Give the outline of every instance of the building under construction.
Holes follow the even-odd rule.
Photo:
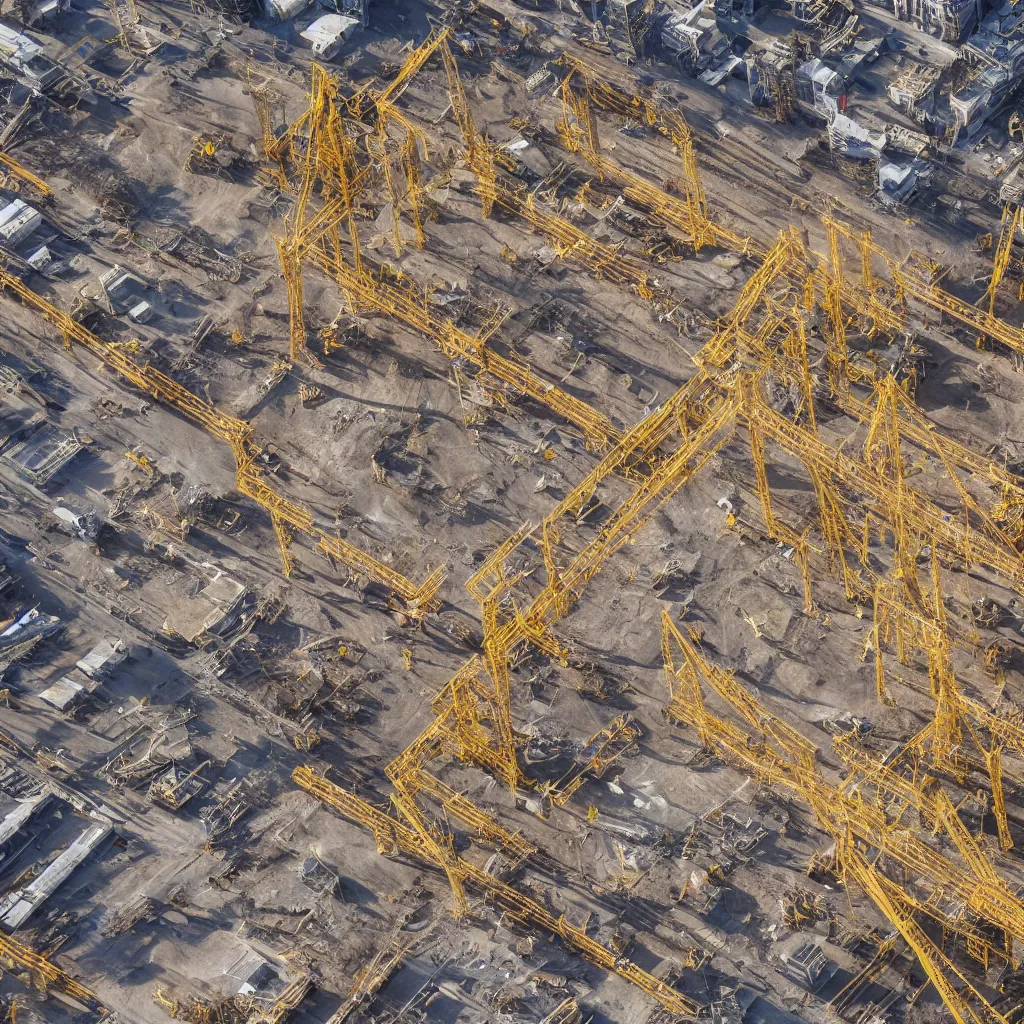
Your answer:
[[[0,1024],[483,1024],[666,1024],[671,1021],[1019,1024],[1024,1000],[1024,447],[1024,194],[1016,64],[1019,14],[972,4],[884,8],[845,3],[417,3],[113,1],[110,6],[33,3],[0,14],[0,510]]]

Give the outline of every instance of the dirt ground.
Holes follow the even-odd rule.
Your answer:
[[[4,732],[27,750],[56,752],[68,763],[62,783],[114,823],[116,836],[76,871],[17,938],[48,950],[124,1024],[168,1021],[155,996],[212,999],[235,994],[252,961],[269,962],[281,978],[313,970],[317,987],[289,1020],[323,1024],[341,1004],[359,970],[398,933],[416,946],[358,1020],[540,1021],[570,994],[594,1023],[659,1020],[655,1002],[546,934],[530,933],[473,898],[469,919],[453,921],[445,876],[415,861],[379,855],[373,836],[295,787],[291,770],[309,762],[383,807],[389,795],[385,766],[432,721],[431,700],[481,642],[481,613],[464,583],[519,524],[539,522],[598,461],[582,434],[539,404],[520,399],[466,423],[471,395],[436,345],[387,316],[345,310],[342,292],[322,274],[306,273],[304,303],[311,336],[338,317],[352,328],[321,368],[289,363],[288,296],[276,253],[293,201],[260,183],[260,130],[246,84],[246,61],[281,94],[282,123],[302,112],[312,57],[289,26],[232,26],[173,2],[142,6],[142,21],[163,47],[120,78],[94,71],[94,98],[74,109],[51,105],[11,151],[54,191],[44,211],[51,248],[68,268],[29,284],[64,310],[115,264],[142,280],[155,315],[144,324],[96,311],[87,324],[106,341],[139,342],[133,353],[250,425],[275,463],[274,487],[312,510],[318,522],[415,582],[444,563],[443,607],[418,627],[392,608],[379,588],[332,565],[296,536],[294,572],[285,580],[270,517],[238,493],[230,448],[117,378],[14,300],[6,298],[0,356],[45,402],[28,405],[85,447],[45,488],[32,485],[0,458],[0,553],[17,586],[1,598],[3,616],[36,604],[64,626],[3,676],[16,701],[0,712]],[[620,712],[630,711],[642,732],[629,754],[549,816],[478,769],[446,760],[438,776],[545,852],[517,875],[516,886],[601,942],[628,945],[628,958],[732,1020],[824,1019],[827,1002],[870,958],[855,938],[891,929],[872,904],[805,873],[825,842],[808,810],[702,753],[694,731],[666,723],[660,613],[702,629],[708,652],[821,749],[824,765],[839,777],[827,723],[844,713],[870,721],[882,747],[915,733],[930,716],[927,664],[907,666],[896,708],[878,705],[873,660],[864,653],[872,622],[823,571],[814,582],[818,614],[803,615],[800,574],[785,550],[762,535],[750,451],[727,445],[604,569],[554,631],[571,655],[568,665],[528,660],[512,671],[513,720],[524,736],[577,752]],[[494,342],[627,430],[696,372],[691,358],[736,300],[755,265],[711,249],[648,270],[680,303],[682,329],[630,292],[546,251],[547,241],[508,216],[484,220],[468,174],[456,163],[450,185],[435,192],[426,248],[394,250],[386,209],[363,233],[369,257],[395,266],[462,311],[509,310]],[[553,6],[535,12],[496,2],[505,17],[535,23],[530,61],[495,71],[486,13],[467,23],[482,47],[461,66],[476,125],[499,143],[515,138],[514,116],[544,128],[527,159],[541,177],[568,157],[556,144],[557,100],[527,91],[525,78],[566,48],[619,74],[643,74],[659,98],[679,105],[694,130],[710,208],[720,223],[767,244],[793,225],[824,252],[820,213],[832,210],[899,256],[925,252],[948,269],[944,287],[974,302],[987,265],[975,237],[999,223],[991,203],[964,204],[954,223],[940,202],[892,212],[818,146],[819,125],[771,123],[740,102],[738,81],[715,90],[656,65],[636,69],[584,45],[579,16]],[[1020,460],[1022,380],[1007,352],[977,350],[962,329],[915,323],[925,361],[915,398],[942,431],[1012,467]],[[139,704],[152,717],[187,708],[186,743],[210,788],[175,813],[109,774]],[[347,89],[382,76],[429,32],[428,7],[406,2],[372,7],[371,23],[331,63]],[[821,940],[841,970],[827,991],[811,995],[782,972],[780,957],[807,937],[783,927],[779,897],[796,887],[823,897],[839,921]],[[122,639],[132,655],[82,707],[62,714],[38,698],[102,637]],[[191,643],[163,629],[169,616],[197,615],[203,588],[220,575],[247,592],[245,631]],[[461,145],[439,61],[429,63],[400,100],[439,154]],[[663,138],[606,122],[604,152],[657,183],[679,175],[678,156]],[[0,861],[0,890],[12,891],[57,854],[86,819],[80,811],[37,831],[9,867]],[[117,35],[105,8],[75,6],[53,29],[51,50]],[[14,973],[0,979],[0,996],[18,995],[24,1020],[87,1020],[57,998],[28,990]],[[886,1018],[918,1019],[942,1010],[933,988],[908,1001],[924,979],[909,957],[893,973],[911,978]],[[195,135],[217,132],[238,159],[230,172],[184,170]],[[966,657],[957,672],[975,694],[1016,704],[1021,676],[1011,663],[1001,687]],[[340,697],[315,714],[320,744],[304,752],[294,711],[322,681]],[[211,843],[203,818],[241,782],[247,807],[224,841]],[[980,573],[950,577],[957,608],[985,595],[1010,606],[1013,589]],[[56,504],[109,516],[123,502],[96,543],[78,538],[53,516]],[[183,538],[172,529],[187,488],[201,486],[211,507]],[[801,509],[809,487],[780,463],[771,481],[782,502]],[[710,909],[687,881],[733,857]],[[1006,767],[1011,828],[1021,834],[1018,765]],[[110,919],[141,896],[150,911],[118,935]],[[917,483],[941,503],[957,497],[931,466]],[[192,78],[180,70],[216,43],[220,55]],[[677,967],[694,945],[711,954],[701,972]],[[752,854],[734,857],[735,836],[762,829]],[[610,222],[593,233],[645,256]],[[854,428],[838,413],[822,426],[840,443]],[[11,779],[0,783],[0,816],[16,805]],[[0,758],[38,780],[39,770],[0,747]],[[1000,313],[1019,325],[1020,309],[1001,296]],[[302,402],[302,384],[322,390],[316,405]],[[195,327],[208,316],[214,328],[193,346]],[[142,453],[156,470],[148,474],[124,454]],[[655,583],[672,565],[673,586]],[[182,233],[188,246],[164,251]]]

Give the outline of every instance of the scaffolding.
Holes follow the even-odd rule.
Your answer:
[[[568,612],[609,559],[635,536],[666,502],[712,458],[731,437],[735,408],[712,389],[702,376],[629,432],[532,533],[520,532],[519,549],[529,541],[546,576],[541,590],[522,609],[511,593],[511,579],[502,579],[490,589],[485,589],[485,573],[478,572],[470,586],[483,595],[484,661],[491,686],[479,683],[479,665],[455,677],[434,702],[435,714],[452,706],[457,717],[467,723],[456,734],[455,755],[461,760],[493,769],[499,764],[498,777],[523,783],[510,716],[510,667],[519,649],[530,645],[549,657],[562,658],[561,648],[550,629]],[[577,519],[594,499],[599,485],[626,464],[648,456],[678,430],[677,448],[656,462],[650,474],[641,478],[607,517],[591,539],[575,552],[561,546],[563,518]],[[467,676],[478,681],[476,687],[465,686]]]
[[[583,1016],[575,997],[569,997],[558,1005],[551,1013],[544,1017],[540,1024],[582,1024]]]
[[[721,226],[709,214],[697,163],[693,135],[681,114],[633,94],[623,82],[609,83],[595,66],[567,53],[559,61],[566,73],[560,88],[563,105],[561,135],[566,145],[589,161],[602,177],[619,184],[626,198],[659,221],[682,231],[697,249],[710,243],[761,261],[770,250]],[[828,241],[827,257],[807,251],[788,271],[799,275],[812,297],[820,291],[833,333],[832,379],[845,385],[848,356],[845,337],[850,313],[866,319],[868,334],[903,330],[902,304],[911,299],[1019,352],[1024,352],[1024,331],[1009,326],[989,312],[964,303],[942,289],[908,260],[896,260],[872,240],[869,232],[858,233],[828,215],[822,219]],[[447,75],[453,111],[463,137],[468,167],[475,172],[485,215],[497,204],[547,236],[560,254],[575,259],[606,279],[626,286],[642,297],[661,302],[642,267],[621,256],[615,249],[597,243],[570,222],[541,208],[531,193],[499,176],[496,169],[505,157],[476,131],[449,42],[450,28],[437,32],[411,55],[395,80],[379,95],[365,88],[348,101],[348,113],[366,119],[373,111],[380,122],[396,114],[393,103],[428,59],[439,52]],[[682,156],[682,199],[609,162],[601,153],[594,107],[650,126],[672,141]],[[860,282],[845,275],[840,240],[854,243],[858,253]],[[809,258],[818,264],[809,277],[805,269]],[[884,268],[886,275],[872,271],[872,262]],[[408,194],[415,194],[412,175]],[[333,213],[321,221],[331,224]],[[417,238],[423,237],[417,220]]]
[[[563,419],[579,428],[590,446],[600,451],[620,436],[609,420],[586,403],[536,375],[528,365],[501,355],[472,335],[455,326],[449,318],[440,315],[431,308],[428,296],[407,276],[383,266],[375,276],[365,270],[360,274],[337,256],[318,248],[308,251],[308,258],[336,282],[361,308],[377,310],[392,316],[400,322],[431,339],[449,359],[464,361],[517,392],[546,406]]]
[[[842,496],[859,494],[880,522],[924,521],[953,548],[974,558],[990,550],[964,530],[965,526],[906,485],[894,447],[892,425],[906,419],[933,449],[945,452],[929,427],[900,406],[900,396],[891,389],[871,412],[864,458],[859,460],[824,442],[813,429],[801,426],[771,408],[760,392],[759,377],[734,369],[740,350],[764,355],[772,338],[789,336],[783,308],[768,296],[802,251],[792,231],[783,233],[697,360],[700,370],[685,386],[616,443],[595,467],[539,525],[523,525],[486,560],[466,586],[481,604],[485,654],[466,663],[432,703],[435,721],[389,769],[400,816],[432,846],[435,863],[447,864],[459,913],[466,909],[450,838],[441,822],[457,818],[497,848],[511,849],[511,840],[490,817],[474,817],[468,806],[458,807],[424,772],[424,764],[444,753],[485,769],[513,788],[534,786],[518,762],[521,741],[511,717],[511,666],[530,648],[558,661],[565,657],[552,630],[612,555],[636,535],[658,508],[731,437],[736,419],[746,422],[766,521],[772,533],[798,545],[806,602],[810,606],[810,546],[807,537],[782,524],[772,507],[764,464],[768,442],[807,465],[819,495],[823,534],[846,565],[847,549],[863,555],[863,537],[846,522],[857,506]],[[588,509],[605,504],[610,512],[589,540],[576,549],[569,544],[567,529],[585,527]],[[602,485],[631,478],[634,489],[618,503],[601,495]],[[433,824],[415,802],[426,796],[442,808],[441,819]],[[538,569],[505,570],[513,557],[521,561],[531,551]],[[851,595],[865,597],[868,586],[849,570]],[[527,578],[543,584],[524,599],[516,594]],[[978,461],[952,449],[969,466],[980,469]],[[882,435],[890,439],[885,459],[878,449]],[[593,739],[618,735],[615,723]],[[1016,565],[1020,558],[1010,549],[1004,567]],[[512,852],[517,863],[530,855],[522,850]],[[551,795],[561,794],[559,785],[546,784]],[[575,791],[579,773],[565,789]],[[805,418],[813,425],[813,405]]]
[[[884,267],[889,276],[888,284],[892,295],[897,303],[912,300],[947,317],[971,331],[977,336],[994,340],[1016,353],[1024,355],[1024,329],[1010,325],[987,310],[967,303],[941,288],[934,281],[934,269],[927,266],[919,266],[909,259],[898,260],[869,238],[859,235],[848,226],[831,217],[822,217],[822,222],[830,236],[845,238],[867,252],[871,258]],[[832,262],[837,269],[842,260],[836,260]]]
[[[924,835],[858,794],[828,783],[817,766],[808,764],[802,742],[793,747],[787,725],[748,693],[740,698],[729,684],[732,680],[674,627],[667,618],[663,620],[663,652],[670,699],[665,715],[696,730],[703,745],[767,785],[784,786],[811,806],[819,826],[835,841],[833,864],[837,875],[858,885],[900,932],[959,1024],[1002,1022],[1003,1018],[944,952],[942,945],[946,934],[964,937],[968,951],[979,952],[978,944],[1012,962],[1012,944],[1024,922],[1024,907],[959,821],[947,798],[932,798],[943,828],[953,839],[965,861],[960,865],[925,841]],[[710,690],[752,727],[748,732],[712,712],[706,702]],[[927,931],[927,920],[939,924],[944,938],[936,942]],[[1002,950],[985,938],[987,928],[1005,937]]]
[[[846,551],[850,547],[864,555],[861,568],[868,569],[865,533],[869,520],[878,524],[880,535],[893,537],[894,557],[902,568],[911,567],[919,549],[932,542],[963,567],[984,566],[1017,587],[1024,585],[1024,558],[1014,541],[961,485],[962,511],[955,517],[907,483],[902,471],[903,457],[898,448],[898,422],[894,415],[888,418],[890,432],[883,455],[879,450],[879,433],[869,429],[863,458],[855,458],[772,409],[765,398],[760,377],[740,375],[737,379],[738,400],[750,437],[759,439],[751,446],[758,462],[758,446],[767,440],[804,465],[815,488],[821,517],[821,532],[846,584],[848,597],[857,598],[863,591],[848,562]],[[871,507],[866,519],[862,511],[862,528],[858,536],[851,529],[844,507],[843,491],[858,494],[857,504]],[[766,525],[774,521],[770,498],[765,488],[759,489]]]
[[[25,167],[10,154],[0,153],[0,165],[9,177],[7,187],[10,187],[10,182],[14,181],[16,191],[19,184],[29,184],[44,199],[52,197],[52,191],[44,181]]]
[[[360,1007],[369,1003],[386,983],[410,952],[412,945],[408,939],[396,937],[388,945],[377,952],[371,959],[356,975],[343,1003],[332,1015],[325,1024],[345,1024]]]
[[[249,1017],[253,1004],[252,997],[237,995],[212,1001],[199,999],[181,1000],[168,995],[159,986],[154,993],[154,1000],[166,1013],[172,1019],[188,1022],[188,1024],[248,1024]]]
[[[693,133],[680,112],[659,108],[645,99],[608,87],[596,69],[580,58],[563,53],[558,62],[567,72],[561,83],[562,119],[559,125],[559,134],[568,150],[583,157],[597,172],[602,181],[609,181],[621,188],[626,199],[644,211],[654,220],[681,231],[697,253],[705,245],[723,245],[743,251],[749,250],[750,243],[719,227],[708,215],[708,202],[697,165]],[[635,119],[666,136],[675,146],[681,161],[679,182],[683,195],[680,199],[606,158],[600,151],[594,106],[619,116]]]
[[[600,177],[621,187],[625,197],[656,220],[682,232],[697,251],[706,245],[720,246],[748,256],[763,258],[769,251],[749,238],[740,236],[718,224],[711,218],[697,160],[694,135],[681,112],[654,103],[633,93],[623,81],[608,82],[604,72],[577,56],[563,52],[558,63],[567,73],[561,85],[563,112],[560,134],[567,148],[581,156],[594,167]],[[683,194],[681,199],[611,161],[600,152],[594,108],[651,128],[669,140],[677,151],[681,163],[679,184]],[[582,133],[573,127],[582,122],[588,130]]]
[[[670,688],[669,718],[693,726],[706,746],[765,783],[783,785],[810,805],[821,828],[836,842],[835,865],[841,876],[858,884],[893,923],[915,953],[958,1022],[1002,1019],[926,933],[921,918],[937,923],[944,934],[964,936],[969,953],[986,958],[990,952],[1013,964],[1012,945],[1024,920],[1024,906],[964,826],[944,794],[932,796],[930,826],[937,821],[965,861],[960,865],[931,845],[931,828],[916,829],[891,809],[861,798],[856,785],[838,787],[826,782],[819,769],[798,760],[774,734],[781,724],[771,712],[748,694],[740,701],[715,683],[723,672],[677,631],[669,631],[663,623],[666,676]],[[758,725],[748,733],[709,711],[705,689],[711,689],[748,722],[754,707]],[[878,784],[891,795],[898,788],[917,807],[924,799],[871,765],[870,784]],[[1001,947],[986,938],[991,928],[1003,938]],[[682,665],[676,667],[677,650],[682,654]]]
[[[360,249],[355,221],[355,202],[359,187],[374,179],[382,179],[393,208],[392,238],[397,252],[401,249],[400,209],[405,203],[413,220],[415,245],[424,244],[421,149],[425,152],[425,136],[393,104],[419,68],[436,52],[441,56],[448,79],[452,108],[463,139],[467,164],[475,174],[485,217],[496,206],[523,220],[549,240],[559,257],[576,261],[600,278],[626,286],[646,301],[657,298],[646,270],[614,248],[596,241],[568,220],[543,208],[530,191],[496,172],[502,156],[475,128],[449,43],[450,29],[443,29],[412,53],[392,84],[380,93],[365,89],[343,104],[337,97],[338,84],[317,66],[314,71],[309,110],[301,120],[305,138],[304,174],[286,239],[281,242],[283,268],[289,288],[293,359],[307,356],[302,318],[301,269],[304,260],[314,263],[336,280],[353,307],[366,300],[383,282],[362,274],[359,288],[353,289],[340,268],[346,265],[336,235],[336,224],[345,219],[353,254],[347,268],[360,275]],[[375,122],[367,147],[369,162],[357,170],[352,149],[344,154],[344,116]],[[405,192],[400,192],[394,175],[388,125],[396,123],[407,133],[399,151],[405,179]],[[411,324],[450,350],[450,330],[437,331],[434,325]],[[319,185],[323,201],[319,210],[306,221],[306,206],[315,182]],[[537,397],[537,387],[526,393],[520,386],[528,368],[498,378],[523,393]],[[329,162],[312,155],[324,146],[335,151]],[[500,370],[510,370],[492,353],[489,360]],[[348,166],[339,189],[336,172]],[[370,298],[370,308],[383,308]],[[333,244],[324,241],[334,232]]]
[[[908,664],[911,645],[927,655],[930,695],[935,701],[934,719],[903,745],[899,758],[890,759],[889,769],[899,765],[915,779],[925,773],[954,780],[962,786],[971,774],[979,774],[988,782],[1000,848],[1008,852],[1014,845],[1008,822],[1003,784],[1003,750],[1024,757],[1024,723],[1017,712],[1009,714],[993,711],[963,692],[954,674],[951,653],[954,641],[949,628],[940,586],[937,562],[934,558],[931,601],[934,610],[930,616],[905,609],[910,600],[905,593],[890,597],[884,615],[880,615],[876,601],[876,625],[872,637],[880,699],[886,699],[885,672],[882,656],[882,644],[893,644],[899,662]],[[863,768],[865,754],[847,739],[836,739],[839,754],[852,767]],[[914,804],[919,810],[938,820],[935,809]],[[885,777],[892,789],[898,782],[887,771]]]
[[[917,554],[934,544],[941,549],[945,563],[962,569],[983,565],[1019,589],[1024,581],[1024,560],[1021,527],[1024,487],[1019,479],[995,463],[941,434],[892,375],[865,382],[871,389],[867,398],[858,397],[849,386],[828,391],[827,398],[864,429],[862,447],[830,444],[819,431],[815,410],[818,387],[811,379],[806,312],[795,302],[791,309],[777,299],[789,258],[782,243],[751,278],[733,313],[737,320],[729,344],[711,342],[693,358],[701,367],[729,366],[738,355],[745,366],[732,374],[731,381],[740,421],[746,429],[766,534],[793,548],[804,579],[805,611],[813,610],[808,558],[814,548],[806,531],[783,522],[774,506],[766,468],[776,449],[784,461],[794,460],[805,468],[818,502],[818,530],[831,569],[842,578],[849,600],[874,601],[878,612],[891,605],[874,544],[892,543],[892,569],[906,587],[915,588]],[[938,505],[923,488],[912,487],[907,480],[927,462],[944,472],[960,503],[950,508]],[[793,412],[774,409],[768,396],[792,395]],[[764,307],[756,335],[744,323],[762,303]],[[957,636],[958,646],[978,646],[962,629]],[[975,496],[980,487],[994,494],[990,502]]]
[[[379,94],[365,89],[344,102],[339,95],[338,82],[315,65],[308,109],[291,130],[292,149],[304,148],[296,204],[278,248],[289,294],[291,352],[293,359],[315,361],[307,347],[303,309],[302,268],[307,264],[318,268],[337,283],[352,310],[375,310],[393,317],[428,338],[455,364],[476,367],[483,388],[500,396],[503,387],[540,402],[583,431],[589,445],[603,450],[619,436],[608,419],[564,390],[538,377],[528,365],[500,355],[488,344],[491,331],[470,335],[431,308],[430,295],[410,278],[386,264],[372,268],[363,257],[357,223],[357,199],[370,180],[382,179],[394,210],[392,236],[397,252],[404,243],[424,244],[422,158],[426,153],[426,135],[396,108],[395,103],[416,71],[439,50],[450,73],[454,65],[448,42],[449,30],[445,28],[412,53],[394,81]],[[461,127],[475,141],[469,158],[480,179],[486,182],[491,150],[477,136],[456,74],[452,101]],[[355,148],[345,131],[348,123],[365,133],[367,120],[373,122],[367,153],[370,159],[360,167]],[[404,173],[405,189],[400,191],[392,163],[396,155],[387,128],[394,123],[405,133],[397,157]],[[594,243],[592,257],[612,274],[622,261],[614,252]],[[572,226],[559,244],[584,252],[586,238]],[[413,222],[413,238],[403,238],[398,213],[405,204]],[[535,219],[555,232],[565,223],[538,210]],[[345,224],[350,253],[344,254],[339,226]],[[308,209],[314,194],[321,198],[316,211]],[[531,197],[514,200],[530,208]]]
[[[564,806],[589,778],[601,778],[636,741],[641,736],[641,730],[629,714],[625,713],[616,717],[610,724],[600,730],[588,740],[577,764],[568,772],[554,783],[545,783],[544,796],[554,806]]]
[[[885,254],[870,238],[825,217],[828,255],[819,255],[789,229],[769,249],[720,227],[709,216],[691,131],[682,117],[605,83],[589,64],[567,57],[561,89],[563,141],[653,219],[684,234],[696,250],[711,243],[750,256],[758,265],[733,308],[695,358],[695,377],[630,431],[619,432],[597,411],[492,351],[487,328],[474,337],[434,310],[427,291],[390,266],[372,267],[362,255],[356,223],[357,198],[368,183],[379,182],[392,205],[392,245],[423,244],[422,217],[414,214],[415,241],[404,236],[398,210],[417,206],[421,141],[394,103],[429,58],[439,54],[447,76],[452,110],[485,217],[498,207],[545,235],[558,253],[649,301],[661,301],[642,266],[549,211],[509,175],[513,161],[477,131],[445,29],[414,51],[390,87],[340,100],[336,83],[316,77],[304,137],[308,140],[299,201],[284,245],[300,279],[292,294],[295,337],[301,336],[301,265],[313,265],[335,280],[351,308],[381,311],[428,337],[450,358],[548,406],[584,432],[590,447],[603,453],[599,463],[541,523],[518,528],[484,563],[467,586],[482,607],[483,653],[466,661],[430,705],[435,719],[388,768],[393,814],[387,814],[303,768],[295,781],[374,833],[381,852],[410,854],[431,863],[449,877],[456,916],[468,912],[470,889],[484,890],[510,917],[553,931],[542,907],[525,905],[458,854],[454,826],[466,829],[514,868],[534,857],[533,846],[427,771],[432,761],[447,756],[478,766],[516,790],[539,787],[549,807],[572,795],[589,774],[598,774],[636,739],[627,720],[616,720],[596,735],[578,769],[553,784],[528,777],[518,757],[525,740],[512,722],[512,668],[530,652],[564,663],[565,652],[553,629],[604,566],[694,474],[744,426],[767,533],[793,548],[803,577],[805,610],[812,613],[810,530],[783,521],[766,470],[774,452],[805,467],[818,502],[817,530],[831,569],[841,576],[850,599],[875,602],[877,640],[893,624],[924,639],[932,611],[923,607],[915,563],[928,546],[957,568],[983,567],[1021,586],[1024,490],[1016,477],[935,431],[897,380],[857,361],[853,334],[898,336],[904,330],[907,299],[948,306],[957,300],[917,279],[920,271]],[[789,786],[809,801],[830,835],[843,836],[843,869],[892,919],[962,1023],[987,1005],[955,972],[927,931],[931,920],[982,950],[986,927],[1019,938],[1024,912],[943,797],[907,788],[900,772],[876,787],[937,823],[963,863],[945,856],[862,798],[823,780],[813,744],[766,711],[726,672],[713,673],[693,649],[673,682],[672,712],[760,778]],[[638,120],[670,139],[680,152],[682,196],[670,195],[602,155],[595,109]],[[819,355],[828,369],[829,398],[864,431],[863,450],[853,452],[822,437],[816,415]],[[962,507],[951,512],[908,483],[911,448],[946,469]],[[928,756],[955,749],[948,688],[939,687]],[[765,397],[771,374],[797,387],[793,415],[779,411]],[[746,730],[700,710],[704,685],[738,712]],[[924,877],[933,890],[922,899],[883,872],[888,863]],[[346,117],[368,135],[367,162],[344,143]],[[992,781],[999,775],[1001,743],[992,732],[985,751]],[[567,926],[556,932],[594,961],[604,960]],[[979,481],[1000,496],[986,508],[970,490]],[[687,641],[666,629],[666,664]],[[847,272],[843,249],[852,243],[858,256],[857,274]],[[871,542],[893,542],[888,566]],[[604,504],[604,519],[591,530],[589,514]],[[625,480],[631,485],[623,498],[608,496]],[[397,149],[387,125],[406,134]],[[346,226],[350,252],[342,252],[341,227]],[[314,193],[321,198],[317,211],[306,209]]]
[[[1011,263],[1014,242],[1018,231],[1024,224],[1024,207],[1016,203],[1006,203],[1002,213],[1000,235],[994,248],[992,273],[985,293],[978,305],[987,305],[989,316],[994,316],[996,299],[999,287]],[[1024,299],[1024,281],[1019,288],[1019,299]],[[978,337],[979,346],[985,341],[984,337]]]
[[[121,347],[103,340],[29,288],[20,279],[0,268],[0,287],[14,293],[26,307],[41,316],[61,333],[66,348],[70,353],[73,344],[82,347],[125,380],[230,446],[236,462],[238,491],[262,506],[269,514],[280,543],[285,569],[289,570],[291,564],[287,543],[291,532],[302,533],[314,540],[317,549],[334,565],[340,565],[381,585],[403,602],[411,615],[422,616],[436,607],[437,595],[447,574],[443,566],[435,569],[419,587],[372,556],[318,525],[309,509],[282,496],[268,483],[260,463],[263,452],[255,442],[251,427],[244,421],[228,416],[195,395],[172,378],[149,365],[139,365]]]
[[[73,1000],[87,1010],[101,1014],[106,1012],[96,995],[86,987],[77,982],[48,959],[12,937],[0,933],[0,962],[10,970],[24,972],[30,980],[30,984],[40,992],[46,992],[51,989]]]
[[[285,1024],[291,1017],[314,988],[313,978],[308,975],[301,975],[289,982],[285,988],[268,1006],[255,1008],[245,1024]]]
[[[135,0],[108,0],[108,8],[114,17],[118,30],[118,41],[130,56],[135,56],[141,44],[137,38],[139,31],[140,14]]]
[[[604,71],[576,56],[565,53],[559,62],[568,73],[561,90],[563,109],[561,137],[568,148],[585,158],[602,177],[623,187],[624,195],[650,215],[688,234],[696,249],[705,244],[716,245],[757,260],[763,259],[768,250],[755,240],[739,236],[720,225],[708,214],[690,130],[680,114],[635,94],[624,81],[608,82]],[[999,319],[994,313],[994,292],[1009,264],[1009,251],[1021,216],[1019,207],[1006,207],[991,282],[982,303],[974,307],[938,286],[929,270],[915,265],[911,259],[898,260],[871,239],[870,232],[859,233],[830,215],[821,219],[828,241],[828,256],[813,254],[821,266],[816,275],[841,350],[849,310],[870,320],[870,332],[902,330],[902,306],[912,300],[972,330],[981,339],[993,339],[1017,354],[1024,354],[1024,331]],[[612,163],[590,142],[598,136],[591,106],[650,127],[671,140],[683,158],[683,201]],[[841,239],[856,248],[860,281],[855,284],[844,272]],[[885,269],[882,276],[871,271],[873,262]]]
[[[626,980],[653,998],[665,1009],[685,1019],[696,1019],[700,1007],[679,991],[647,972],[619,953],[589,937],[584,929],[571,924],[564,916],[556,916],[538,903],[488,872],[455,854],[440,864],[435,858],[434,852],[421,834],[329,781],[309,767],[302,766],[294,770],[292,777],[296,784],[349,819],[369,829],[376,837],[381,852],[411,856],[447,872],[458,871],[464,885],[474,889],[507,918],[527,928],[557,937],[593,964]]]

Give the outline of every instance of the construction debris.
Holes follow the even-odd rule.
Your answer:
[[[1024,443],[1018,429],[1024,394],[1024,123],[1015,110],[1024,58],[1024,12],[948,0],[870,9],[842,0],[460,4],[207,0],[189,7],[121,0],[83,14],[58,1],[15,4],[0,32],[0,297],[6,318],[0,374],[0,1020],[257,1024],[430,1021],[580,1024],[590,1019],[754,1023],[771,1014],[875,1024],[929,1014],[964,1024],[1015,1024],[1021,1003],[1017,948],[1024,939],[1024,709]]]

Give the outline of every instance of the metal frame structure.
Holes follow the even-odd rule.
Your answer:
[[[703,745],[766,785],[784,787],[810,806],[821,829],[834,841],[833,868],[840,877],[859,886],[897,928],[959,1024],[1002,1024],[1006,1021],[942,948],[945,934],[963,935],[968,949],[985,959],[990,951],[1013,963],[1012,944],[1024,922],[1024,906],[963,826],[945,795],[934,797],[935,816],[964,859],[961,865],[925,841],[922,834],[856,791],[830,784],[814,761],[816,749],[740,686],[680,632],[666,612],[662,615],[663,655],[670,700],[664,711],[669,719],[695,728]],[[708,702],[709,690],[748,725],[745,729],[711,711]],[[991,942],[987,928],[1004,937],[1002,948]],[[943,934],[936,940],[929,931],[937,925]],[[905,792],[916,800],[916,786]]]
[[[593,964],[628,981],[653,998],[665,1009],[683,1019],[697,1019],[699,1006],[682,993],[647,972],[622,955],[590,938],[584,929],[573,925],[563,916],[556,916],[539,904],[489,872],[454,853],[439,862],[431,845],[420,833],[331,782],[308,767],[298,767],[292,776],[297,785],[347,818],[372,831],[381,853],[405,855],[459,876],[461,884],[477,891],[507,918],[522,926],[556,936]]]
[[[0,933],[0,963],[8,967],[25,971],[31,980],[32,985],[44,992],[51,988],[80,1004],[86,1009],[103,1015],[106,1011],[95,994],[90,990],[73,979],[49,960],[14,938]]]
[[[255,501],[268,512],[280,544],[285,574],[292,570],[288,548],[293,532],[305,534],[315,542],[317,550],[333,564],[339,564],[381,585],[404,603],[411,615],[422,616],[433,609],[446,575],[444,566],[437,568],[419,586],[367,553],[319,526],[309,509],[284,497],[269,484],[258,462],[262,454],[248,423],[225,414],[152,366],[139,364],[118,346],[103,340],[29,288],[20,279],[0,268],[0,287],[16,295],[25,307],[40,315],[60,332],[67,350],[77,345],[96,357],[123,379],[172,409],[216,438],[228,444],[235,458],[239,492]]]

